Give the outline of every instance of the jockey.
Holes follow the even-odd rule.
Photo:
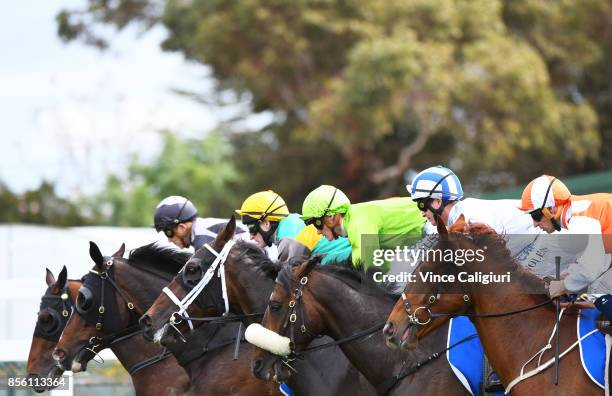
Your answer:
[[[399,246],[409,237],[416,239],[420,238],[423,230],[424,222],[414,202],[408,198],[395,198],[352,204],[348,198],[340,189],[327,185],[322,185],[308,194],[303,203],[301,218],[308,224],[314,225],[319,233],[323,235],[330,241],[344,236],[348,237],[352,250],[352,261],[355,266],[364,259],[362,264],[365,270],[372,262],[373,253],[377,250],[384,249],[393,249]]]
[[[271,259],[283,261],[296,257],[305,259],[312,255],[324,255],[322,263],[329,263],[333,261],[342,261],[350,255],[350,246],[346,238],[331,242],[320,237],[314,227],[305,225],[298,214],[290,214],[286,204],[282,197],[273,191],[269,190],[253,194],[244,201],[240,209],[235,211],[242,217],[242,222],[248,227],[251,237],[260,247],[264,248]]]
[[[436,225],[435,215],[439,215],[447,227],[451,226],[463,215],[466,222],[483,223],[489,225],[499,234],[524,234],[533,233],[534,229],[531,221],[525,218],[517,208],[518,200],[486,200],[471,198],[462,199],[464,195],[460,181],[453,171],[445,167],[438,165],[421,171],[406,188],[423,214],[432,225]]]
[[[421,171],[406,188],[417,205],[430,224],[436,227],[436,215],[440,217],[446,226],[450,227],[463,215],[465,222],[482,223],[492,227],[499,235],[514,235],[510,238],[506,238],[508,247],[514,257],[534,241],[536,231],[530,219],[524,217],[517,207],[520,201],[511,199],[499,200],[486,200],[471,198],[462,199],[464,195],[460,181],[453,171],[445,167],[438,165]],[[430,233],[429,229],[425,230]]]
[[[157,232],[163,231],[169,242],[173,243],[180,248],[188,248],[192,245],[197,252],[204,244],[213,242],[218,234],[225,226],[228,220],[212,218],[202,218],[198,217],[197,210],[191,201],[184,197],[180,196],[170,196],[165,198],[157,205],[154,216],[154,226]],[[246,234],[246,227],[237,224],[236,235],[238,239],[242,239]]]
[[[549,233],[556,231],[563,231],[570,234],[585,236],[575,245],[580,245],[577,252],[579,256],[576,263],[571,265],[562,275],[563,280],[550,282],[549,292],[552,298],[569,292],[576,293],[589,286],[592,293],[612,293],[612,271],[609,271],[612,249],[612,194],[603,193],[580,196],[572,195],[564,183],[552,176],[543,175],[531,181],[523,191],[520,210],[530,213],[534,225]]]

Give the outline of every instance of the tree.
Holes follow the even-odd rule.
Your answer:
[[[91,224],[96,220],[88,216],[81,210],[81,206],[79,202],[72,202],[67,199],[59,197],[56,193],[53,183],[43,181],[38,189],[25,191],[23,194],[16,194],[10,191],[4,184],[0,183],[0,222],[5,223],[19,223],[40,224],[60,226],[78,226]]]
[[[126,177],[122,178],[115,175],[110,175],[102,193],[92,199],[91,205],[99,217],[104,218],[107,223],[118,226],[151,226],[155,206],[165,197],[171,195],[181,195],[190,199],[195,204],[201,216],[219,216],[230,217],[236,207],[236,185],[241,181],[234,166],[233,153],[226,139],[217,132],[212,132],[202,139],[181,139],[167,130],[163,135],[163,146],[161,151],[151,163],[143,163],[137,157],[133,158]]]
[[[253,185],[265,186],[280,169],[292,171],[278,182],[279,190],[303,197],[312,183],[336,183],[357,200],[399,193],[406,170],[441,163],[450,165],[476,189],[521,182],[545,171],[559,174],[602,166],[600,118],[606,112],[604,106],[587,98],[599,95],[604,73],[582,84],[572,75],[561,71],[572,70],[572,66],[605,68],[596,52],[610,45],[596,42],[595,36],[608,24],[588,25],[598,11],[608,11],[603,0],[590,0],[584,4],[560,0],[551,9],[555,12],[572,11],[568,16],[550,19],[545,8],[526,1],[474,0],[318,1],[213,0],[152,2],[129,0],[114,2],[96,0],[85,10],[64,13],[60,20],[60,32],[66,39],[91,35],[97,22],[121,28],[131,22],[162,23],[170,33],[162,48],[183,53],[187,59],[211,66],[219,91],[251,96],[253,112],[270,111],[276,115],[275,122],[259,133],[231,138],[237,151],[238,168],[256,177],[248,178]],[[268,160],[254,170],[252,154],[241,151],[245,147],[262,147]],[[581,29],[577,34],[570,29],[558,39],[539,33],[547,23],[555,32],[569,26]],[[572,84],[583,87],[580,101],[558,87]],[[590,45],[577,51],[589,54],[586,58],[572,51],[585,42]],[[560,85],[561,74],[570,80]],[[304,164],[317,164],[306,172]]]

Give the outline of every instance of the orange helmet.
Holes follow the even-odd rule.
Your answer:
[[[556,206],[563,206],[570,200],[571,194],[569,190],[562,181],[552,176],[546,175],[542,175],[529,183],[525,188],[522,194],[520,210],[530,212],[534,210]]]

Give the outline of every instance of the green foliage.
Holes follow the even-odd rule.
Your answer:
[[[221,180],[234,181],[240,173],[245,179],[231,191],[239,195],[274,187],[295,207],[314,184],[333,183],[347,190],[353,201],[401,193],[405,170],[443,163],[452,167],[471,188],[482,189],[523,182],[544,171],[562,176],[612,165],[612,78],[612,5],[606,0],[558,0],[541,2],[526,0],[433,0],[341,1],[232,0],[90,1],[87,9],[61,14],[60,27],[74,27],[61,35],[67,39],[79,37],[91,42],[97,23],[121,28],[134,21],[147,27],[160,21],[170,32],[162,47],[166,50],[180,52],[193,61],[210,66],[221,93],[228,91],[251,99],[253,112],[272,111],[276,121],[261,131],[231,134],[234,167]],[[177,173],[194,180],[194,185],[215,184],[208,170],[198,170],[179,161],[155,164],[150,172],[133,166],[130,182],[142,184],[141,198],[148,204],[166,193],[192,192],[174,179]],[[206,209],[227,208],[227,203],[203,192],[194,197]],[[166,142],[167,156],[181,155],[180,142]]]
[[[22,194],[15,194],[8,189],[4,184],[0,183],[0,223],[26,223],[41,224],[61,226],[72,226],[87,225],[92,223],[93,219],[82,214],[80,208],[81,206],[79,202],[73,202],[67,199],[58,197],[53,184],[45,181],[41,184],[39,188],[34,190],[29,190]]]
[[[165,197],[171,195],[182,195],[189,198],[196,206],[202,217],[231,216],[236,206],[233,188],[240,180],[234,165],[233,152],[227,141],[217,132],[212,132],[202,139],[181,139],[171,132],[164,132],[163,137],[163,147],[159,155],[150,162],[144,163],[137,158],[133,158],[126,177],[110,176],[102,193],[94,198],[92,204],[98,216],[103,218],[105,222],[118,226],[151,226],[155,206]]]

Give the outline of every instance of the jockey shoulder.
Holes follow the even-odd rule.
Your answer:
[[[330,242],[346,236],[351,246],[353,263],[357,265],[361,260],[366,270],[372,263],[373,252],[377,249],[391,249],[401,245],[403,240],[410,237],[421,236],[424,222],[414,202],[408,198],[396,198],[353,204],[343,192],[335,187],[327,185],[323,185],[309,193],[303,204],[302,218],[306,223],[315,227],[318,233],[324,236]]]

